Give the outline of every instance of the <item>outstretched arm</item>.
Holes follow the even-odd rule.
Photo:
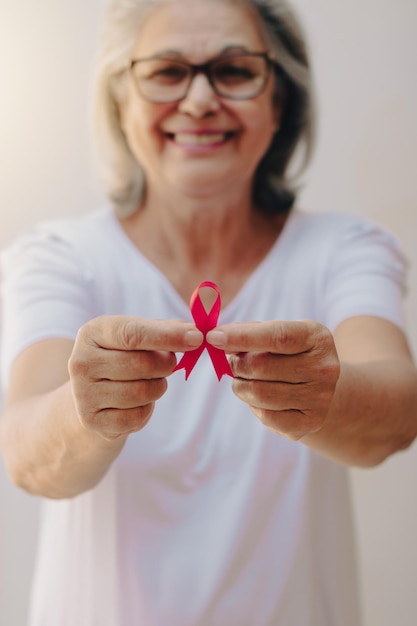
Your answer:
[[[4,413],[0,419],[0,445],[10,476],[15,483],[32,493],[54,498],[70,497],[92,488],[99,482],[122,449],[129,434],[141,430],[151,418],[155,402],[165,393],[167,386],[166,378],[177,364],[174,352],[193,349],[202,342],[202,334],[191,324],[174,321],[158,321],[116,316],[104,316],[93,320],[81,328],[75,343],[64,339],[51,339],[38,342],[22,352],[13,365]]]
[[[254,414],[270,429],[293,440],[299,440],[333,460],[349,465],[372,466],[381,462],[391,454],[410,445],[417,434],[417,375],[405,337],[399,328],[386,320],[370,316],[361,316],[348,319],[340,324],[333,334],[325,327],[314,322],[272,322],[224,325],[208,334],[207,341],[231,353],[230,362],[236,378],[232,384],[235,394],[249,404]]]

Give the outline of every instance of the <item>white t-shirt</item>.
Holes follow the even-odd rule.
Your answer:
[[[185,383],[183,370],[171,375],[167,393],[158,401],[151,422],[140,432],[130,436],[122,452],[100,484],[92,490],[69,500],[43,501],[39,549],[32,596],[30,626],[360,626],[355,571],[355,554],[346,468],[332,462],[304,446],[269,432],[231,391],[231,379],[225,376],[219,384],[206,351]],[[80,218],[47,222],[19,239],[3,255],[3,380],[6,385],[10,364],[20,351],[37,340],[53,337],[75,337],[80,325],[101,314],[122,314],[161,319],[191,319],[189,309],[162,274],[131,243],[108,208]],[[333,329],[345,318],[356,315],[379,315],[403,327],[402,298],[405,262],[392,235],[356,217],[332,214],[308,215],[294,210],[277,242],[231,303],[221,311],[220,322],[313,319]]]

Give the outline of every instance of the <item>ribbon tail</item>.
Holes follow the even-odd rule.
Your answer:
[[[208,351],[219,381],[220,381],[223,375],[227,375],[233,377],[234,379],[234,375],[232,371],[229,363],[227,359],[224,351],[209,344],[206,345]]]
[[[187,380],[191,372],[196,364],[204,349],[204,345],[202,345],[196,349],[189,352],[185,352],[179,362],[174,369],[173,372],[177,371],[181,369],[185,369],[185,380]]]

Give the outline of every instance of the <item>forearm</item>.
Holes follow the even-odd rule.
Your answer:
[[[94,432],[88,431],[81,423],[77,416],[69,382],[54,391],[13,403],[6,408],[0,420],[0,445],[8,472],[13,482],[30,493],[51,498],[65,498],[72,497],[92,488],[101,480],[123,447],[126,437],[122,437],[109,441]]]
[[[122,449],[128,435],[143,429],[151,418],[156,401],[167,391],[166,377],[171,374],[176,364],[175,353],[193,349],[201,344],[202,335],[191,323],[120,316],[102,316],[90,321],[80,329],[75,342],[59,338],[40,341],[30,346],[15,359],[11,372],[5,413],[0,420],[0,443],[9,473],[13,481],[30,492],[53,498],[67,498],[92,488],[100,481]]]
[[[417,435],[417,384],[416,373],[412,364],[399,359],[357,364],[342,364],[339,378],[329,412],[322,428],[318,432],[302,437],[303,443],[332,459],[344,464],[366,467],[377,465],[386,459],[390,454],[409,447]]]

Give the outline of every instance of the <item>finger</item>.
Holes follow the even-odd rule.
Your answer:
[[[71,357],[70,364],[70,371],[73,376],[78,375],[85,380],[95,381],[100,380],[131,381],[143,379],[147,380],[165,377],[172,373],[177,361],[174,353],[157,351],[131,351],[111,350],[100,348],[78,352]]]
[[[275,432],[286,436],[293,440],[298,440],[307,433],[315,432],[321,428],[326,411],[323,411],[319,401],[311,402],[311,390],[307,390],[308,385],[297,385],[279,384],[262,382],[258,383],[235,380],[233,382],[233,390],[238,397],[249,405],[251,410],[264,426]]]
[[[248,380],[269,381],[273,382],[278,381],[296,384],[297,383],[303,383],[311,380],[312,375],[310,353],[304,353],[300,355],[284,355],[268,353],[250,352],[241,352],[237,354],[228,355],[228,360],[235,377]]]
[[[146,405],[154,402],[163,396],[167,389],[167,382],[165,378],[160,379],[132,381],[128,382],[123,382],[105,381],[96,383],[94,390],[94,399],[91,398],[91,387],[84,401],[90,405],[94,403],[97,409],[101,410],[110,408],[124,410]],[[78,401],[82,404],[82,399]]]
[[[121,381],[148,380],[164,378],[171,374],[176,365],[177,360],[173,352],[149,351],[140,351],[130,352],[110,351],[109,356],[105,361],[103,371],[103,378],[108,378]],[[109,375],[105,376],[106,370]]]
[[[232,387],[234,392],[238,397],[249,405],[252,411],[260,420],[266,426],[277,432],[288,435],[294,435],[296,439],[309,432],[315,432],[321,427],[327,414],[329,405],[334,392],[334,386],[328,383],[318,384],[311,383],[305,384],[294,384],[259,381],[250,381],[234,378]],[[298,419],[295,423],[294,418]]]
[[[138,350],[157,350],[177,352],[184,352],[198,347],[203,342],[203,335],[192,323],[170,320],[151,320],[142,318],[125,316],[102,316],[88,322],[80,331],[86,343],[106,349],[113,350],[133,351]]]
[[[310,411],[319,399],[311,401],[311,389],[309,385],[259,381],[244,380],[235,378],[232,385],[234,393],[242,400],[252,407],[274,411],[283,411],[294,410],[304,412]],[[316,394],[319,395],[318,389]]]
[[[124,410],[114,409],[105,409],[95,414],[94,421],[90,421],[87,426],[88,429],[97,432],[103,437],[107,439],[114,439],[131,434],[140,430],[149,422],[153,412],[154,404],[150,404],[129,409]]]
[[[299,354],[312,349],[316,344],[322,327],[318,323],[307,321],[270,321],[265,322],[235,323],[221,326],[208,333],[206,338],[209,343],[228,352],[269,352],[279,354]]]
[[[311,414],[306,414],[300,411],[293,409],[283,410],[279,412],[251,406],[251,410],[264,426],[275,433],[282,435],[293,441],[298,441],[308,433],[316,432],[322,426],[323,420]]]

